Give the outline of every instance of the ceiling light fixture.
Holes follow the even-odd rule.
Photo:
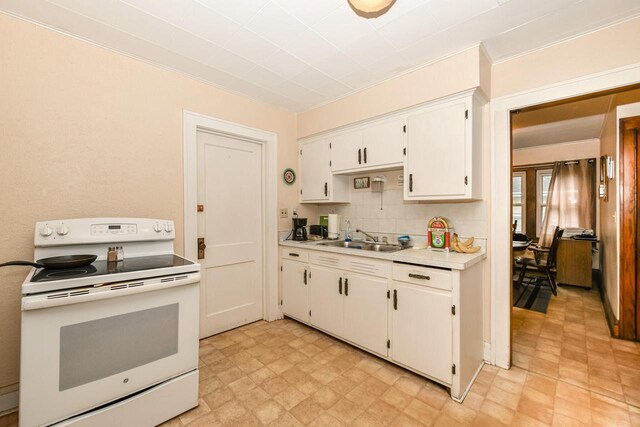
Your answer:
[[[356,14],[360,16],[368,19],[372,18],[376,18],[384,14],[392,7],[396,0],[348,0],[349,5],[353,9]]]

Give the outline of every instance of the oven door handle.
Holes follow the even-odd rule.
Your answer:
[[[187,285],[199,283],[201,276],[199,271],[190,273],[122,282],[112,283],[97,285],[92,288],[80,288],[42,294],[26,296],[22,298],[22,311],[27,311],[68,305],[115,298],[127,295],[131,295],[167,289]]]

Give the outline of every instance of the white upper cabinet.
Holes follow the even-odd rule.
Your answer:
[[[325,202],[345,202],[349,200],[348,185],[348,177],[333,176],[331,172],[331,150],[329,138],[316,141],[301,143],[299,152],[300,164],[300,198],[301,202],[312,202],[316,203]]]
[[[482,199],[482,160],[483,155],[482,128],[484,101],[477,90],[471,90],[391,115],[301,142],[301,202],[318,203],[349,202],[349,186],[347,174],[351,174],[404,167],[404,199],[414,201],[470,201]]]
[[[344,133],[339,133],[330,137],[331,143],[331,151],[332,173],[345,173],[352,171],[372,170],[402,165],[403,160],[404,136],[404,118],[392,118],[394,119],[381,121],[364,125]]]
[[[331,137],[331,168],[332,172],[344,171],[356,169],[362,167],[362,148],[363,132],[358,130]]]
[[[481,100],[472,94],[467,95],[431,105],[409,114],[407,118],[407,134],[405,167],[404,194],[406,200],[473,200],[481,198],[482,182],[482,142],[481,138],[482,112]]]

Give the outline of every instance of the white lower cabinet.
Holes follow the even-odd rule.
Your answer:
[[[483,363],[483,338],[482,293],[483,263],[479,262],[464,270],[454,270],[427,267],[390,261],[330,253],[314,249],[300,254],[282,250],[282,271],[283,313],[347,341],[448,387],[453,399],[461,402]]]
[[[316,266],[310,266],[311,276],[308,291],[310,316],[309,320],[310,324],[338,336],[343,336],[344,325],[343,306],[343,285],[342,272],[328,268]]]
[[[285,314],[302,321],[307,322],[308,318],[307,287],[308,289],[308,265],[302,262],[294,261],[287,259],[283,259],[281,264],[282,268],[281,281],[282,279],[282,309]]]
[[[391,357],[396,361],[448,384],[452,383],[453,350],[452,343],[453,332],[452,297],[450,292],[429,288],[429,287],[393,281],[392,289],[393,310],[391,316],[393,344]]]
[[[350,341],[381,355],[387,355],[387,321],[388,301],[387,297],[388,285],[388,280],[372,277],[368,277],[361,275],[346,273],[343,278],[344,284],[344,338]]]

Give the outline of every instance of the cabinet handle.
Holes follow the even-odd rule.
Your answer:
[[[304,275],[304,283],[306,286],[308,282],[307,279],[307,271],[305,268]]]
[[[410,273],[408,276],[411,278],[423,280],[430,280],[430,276],[420,275],[422,274],[416,274]]]
[[[361,156],[362,152],[361,154],[361,149],[358,149],[358,163],[360,164],[362,163],[361,159],[362,160]]]
[[[397,310],[398,307],[397,302],[397,291],[398,290],[394,289],[393,294],[393,306],[394,310]]]
[[[339,294],[342,295],[342,277],[340,277],[339,280]]]
[[[363,150],[363,156],[364,162],[366,165],[367,161],[367,149],[366,146]]]
[[[345,296],[348,296],[348,278],[345,278],[345,288],[344,292]]]
[[[409,192],[412,192],[413,190],[413,174],[410,174],[409,177]]]
[[[289,256],[295,257],[299,257],[299,254],[297,253],[289,253]]]
[[[327,196],[328,196],[328,184],[329,183],[325,182],[324,187],[324,195]]]

